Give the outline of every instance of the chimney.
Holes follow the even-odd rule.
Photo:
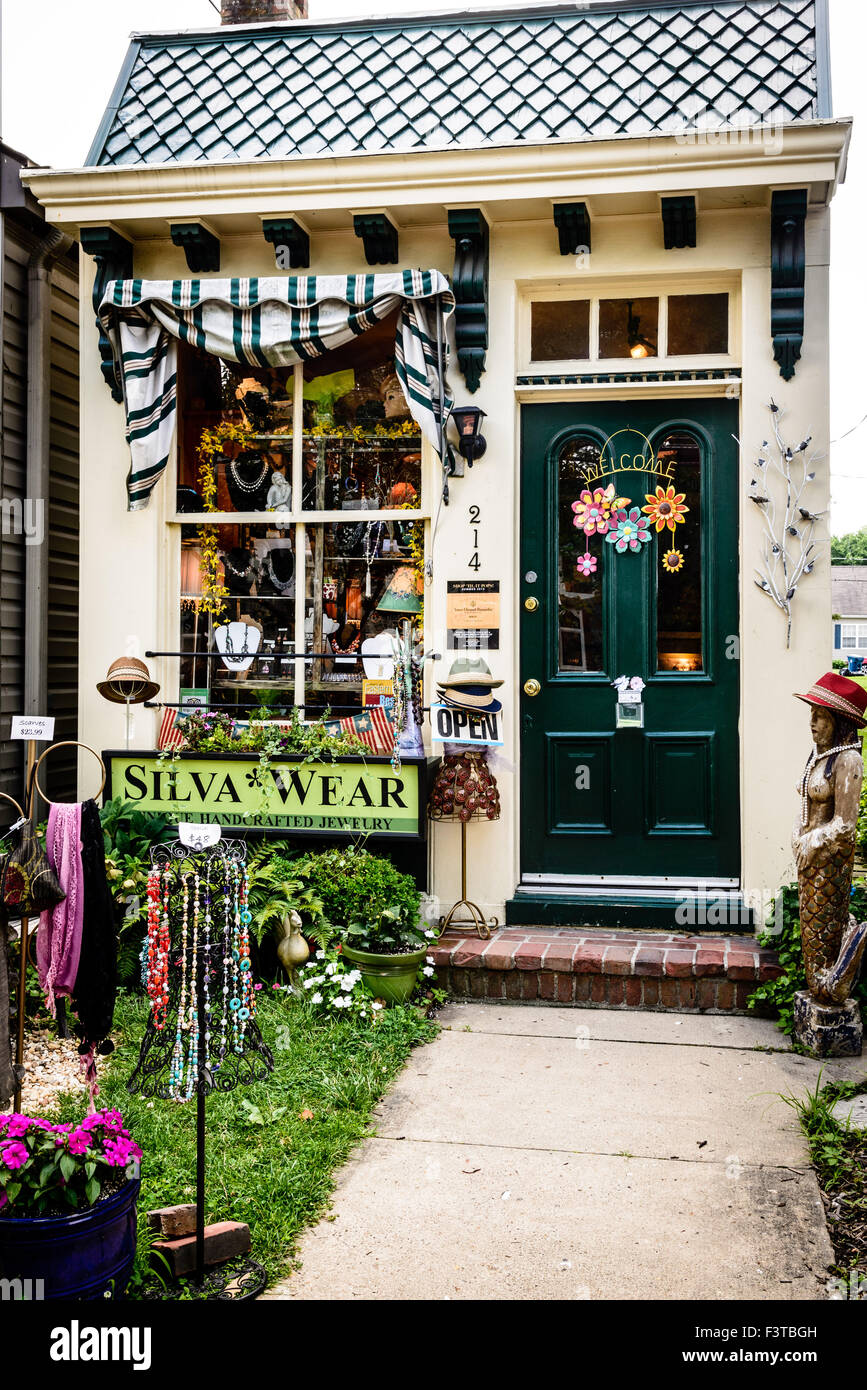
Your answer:
[[[308,0],[221,0],[221,24],[230,25],[272,21],[281,21],[307,18]]]

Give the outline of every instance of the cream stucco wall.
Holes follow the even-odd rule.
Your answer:
[[[640,278],[666,292],[715,276],[731,285],[739,315],[735,358],[741,367],[740,434],[745,443],[742,484],[752,451],[768,436],[767,402],[772,396],[787,413],[785,429],[793,440],[809,433],[826,454],[810,501],[819,510],[828,505],[828,209],[814,203],[807,221],[807,316],[803,351],[793,382],[784,383],[773,359],[770,335],[770,246],[768,206],[700,211],[697,248],[665,252],[658,212],[593,217],[593,253],[581,264],[559,255],[550,210],[518,221],[502,216],[503,202],[492,205],[462,189],[461,201],[486,207],[491,223],[489,352],[480,390],[470,399],[486,411],[487,455],[451,487],[451,502],[429,525],[434,579],[426,597],[427,645],[443,655],[435,674],[444,675],[452,658],[445,647],[445,584],[448,579],[499,579],[501,588],[501,650],[490,661],[504,678],[505,742],[498,769],[504,812],[499,824],[473,824],[470,833],[470,891],[488,913],[500,913],[519,880],[518,648],[519,414],[514,378],[525,367],[519,333],[522,300],[528,291],[562,288],[584,294],[615,278],[625,291]],[[177,647],[178,530],[169,523],[174,478],[165,477],[146,512],[127,513],[123,481],[129,466],[120,407],[112,401],[101,375],[89,298],[94,263],[82,257],[82,489],[80,738],[95,748],[123,746],[124,715],[100,699],[94,687],[116,655]],[[740,624],[742,879],[745,888],[771,893],[792,875],[789,834],[795,806],[794,783],[810,745],[805,710],[790,694],[805,687],[827,668],[830,574],[825,545],[815,571],[798,595],[792,645],[787,652],[783,617],[751,580],[760,534],[759,517],[745,499],[745,485],[740,487],[741,620]],[[400,265],[434,266],[450,274],[454,251],[441,202],[400,229]],[[222,230],[221,276],[275,274],[272,249],[251,229],[234,233],[228,224]],[[361,243],[346,226],[316,232],[310,273],[366,271]],[[164,225],[136,239],[134,274],[162,279],[189,275],[182,252],[171,245]],[[459,894],[459,828],[447,825],[432,828],[432,888],[446,909]],[[135,713],[133,746],[154,747],[157,716],[141,709]],[[480,508],[480,570],[470,570],[469,507]],[[154,675],[170,698],[178,685],[175,661],[152,662]],[[454,359],[451,377],[459,403],[469,399]],[[246,207],[274,216],[251,191]],[[117,205],[112,218],[120,227],[129,208]],[[82,756],[82,793],[89,789],[89,771]],[[562,170],[550,192],[564,197]],[[826,179],[834,175],[832,160],[821,165]],[[786,171],[796,183],[801,171],[794,165]],[[65,220],[55,206],[52,220]]]

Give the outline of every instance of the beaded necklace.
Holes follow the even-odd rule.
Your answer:
[[[148,908],[147,965],[147,992],[151,1002],[153,1022],[156,1029],[162,1031],[165,1026],[169,999],[168,986],[169,945],[168,874],[164,875],[161,893],[160,873],[157,868],[149,873],[147,886]]]
[[[198,996],[197,983],[200,911],[200,880],[197,872],[194,876],[194,896],[189,976],[189,1003],[187,1021],[187,1058],[184,1097],[187,1101],[192,1097],[195,1078],[199,1060],[200,1028],[198,1012]]]
[[[801,782],[800,788],[801,810],[801,824],[803,829],[807,826],[809,810],[809,799],[807,793],[807,789],[809,778],[816,764],[832,757],[844,751],[849,751],[857,747],[857,743],[850,743],[843,745],[838,745],[820,752],[816,747],[809,756]]]
[[[187,958],[189,918],[189,875],[185,874],[183,878],[181,945],[181,977],[175,1039],[170,1066],[169,1085],[169,1093],[172,1098],[177,1098],[182,1086],[184,1071],[184,1042],[185,1018],[187,1002]]]
[[[208,1066],[210,1047],[210,1024],[211,1012],[210,989],[211,961],[211,925],[212,921],[211,910],[211,861],[208,861],[205,888],[205,905],[203,939],[203,958],[202,962],[203,978],[203,1001],[204,1017],[202,1021],[204,1033],[203,1065]]]
[[[231,462],[229,468],[232,478],[235,483],[240,490],[245,493],[253,493],[260,489],[267,476],[269,469],[267,459],[263,464],[262,470],[258,477],[255,481],[245,481],[240,475],[237,470],[237,466],[235,461]]]

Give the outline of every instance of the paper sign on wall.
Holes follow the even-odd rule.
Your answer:
[[[477,581],[447,581],[447,614],[448,648],[461,650],[499,650],[500,612],[500,581]]]
[[[10,738],[14,739],[44,741],[50,741],[54,738],[55,718],[50,717],[23,715],[12,716]]]

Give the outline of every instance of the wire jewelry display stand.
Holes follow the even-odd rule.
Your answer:
[[[167,989],[160,1027],[153,1009],[142,1039],[138,1061],[126,1087],[130,1093],[158,1099],[181,1101],[196,1098],[196,1233],[194,1284],[211,1300],[246,1300],[256,1298],[265,1287],[267,1272],[251,1257],[238,1257],[204,1272],[206,1097],[211,1090],[229,1094],[239,1085],[264,1081],[274,1069],[274,1059],[252,1017],[238,1021],[243,964],[231,933],[237,914],[230,909],[230,892],[246,862],[246,845],[242,840],[222,839],[211,847],[190,849],[177,841],[152,847],[151,859],[167,920]],[[225,911],[212,910],[212,893],[224,895]],[[203,912],[199,912],[199,892],[203,890]]]

